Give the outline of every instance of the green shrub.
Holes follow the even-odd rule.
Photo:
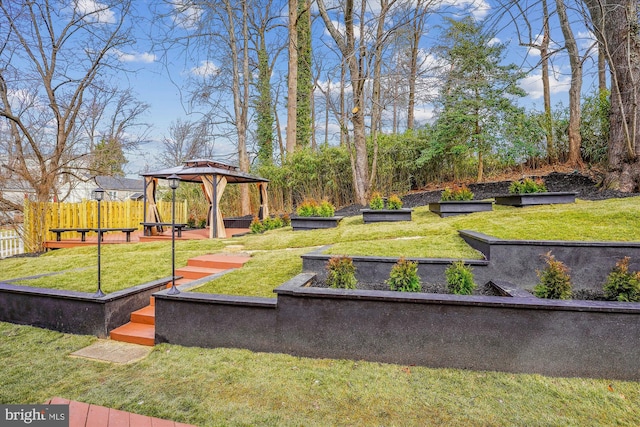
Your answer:
[[[330,217],[334,216],[335,211],[335,207],[329,202],[325,200],[321,202],[317,210],[317,216],[324,217]]]
[[[538,179],[534,180],[530,178],[526,178],[521,181],[513,181],[508,189],[511,194],[526,194],[546,192],[548,191],[542,179]]]
[[[190,228],[195,228],[196,221],[194,217],[192,216],[190,216],[187,221],[187,226]]]
[[[534,295],[540,298],[555,299],[569,299],[571,296],[571,284],[568,267],[563,263],[555,259],[555,257],[549,252],[543,256],[548,266],[543,270],[537,272],[540,282],[534,287],[533,291]]]
[[[607,280],[604,286],[605,297],[609,300],[613,300],[629,302],[640,302],[640,272],[629,272],[629,257],[625,257],[617,262],[615,266],[608,276]]]
[[[252,233],[257,234],[263,233],[263,232],[276,229],[281,228],[285,226],[290,225],[290,218],[287,224],[284,219],[280,217],[268,217],[261,221],[256,217],[254,217],[250,225],[250,229]]]
[[[388,198],[387,203],[387,205],[388,209],[393,210],[398,210],[402,208],[403,204],[403,203],[399,196],[395,194],[393,194]]]
[[[303,200],[303,201],[297,208],[296,212],[298,216],[305,217],[317,216],[318,208],[318,203],[313,199],[308,198]]]
[[[250,229],[251,233],[255,234],[259,234],[265,232],[265,228],[261,221],[260,221],[258,217],[253,217],[252,221],[250,224]]]
[[[471,295],[476,287],[471,267],[467,265],[461,260],[454,262],[445,270],[445,274],[447,282],[447,288],[449,292],[458,295]]]
[[[441,196],[441,201],[465,201],[472,200],[474,196],[473,192],[469,188],[464,185],[460,186],[455,186],[452,188],[446,187],[444,191],[442,191]]]
[[[207,223],[207,219],[205,218],[203,218],[198,221],[198,228],[206,228]]]
[[[398,262],[392,267],[389,278],[385,283],[388,284],[392,291],[411,292],[420,292],[421,290],[420,278],[417,273],[418,262],[408,261],[403,257],[398,260]]]
[[[374,192],[371,196],[369,203],[369,207],[374,210],[380,210],[384,209],[384,200],[380,192]]]
[[[326,282],[332,288],[354,289],[357,282],[355,275],[355,267],[351,258],[344,256],[334,256],[329,259],[326,267],[328,271]]]

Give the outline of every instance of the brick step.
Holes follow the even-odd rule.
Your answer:
[[[224,270],[219,268],[209,268],[201,267],[188,266],[179,268],[175,272],[176,276],[181,276],[185,279],[197,279],[201,278],[218,273]]]
[[[233,255],[209,254],[192,258],[188,260],[188,266],[211,268],[228,269],[242,267],[246,262],[250,260],[250,257]]]
[[[131,313],[130,319],[132,323],[138,323],[151,325],[155,324],[155,305],[150,305],[143,308],[135,311]]]
[[[136,323],[132,323],[130,322],[111,331],[109,336],[112,340],[150,346],[154,346],[155,342],[155,326],[146,324]]]

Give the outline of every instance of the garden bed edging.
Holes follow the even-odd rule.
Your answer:
[[[111,293],[99,298],[90,293],[15,285],[8,283],[0,282],[0,321],[39,327],[66,333],[92,335],[102,338],[106,338],[111,330],[128,322],[131,312],[149,305],[149,298],[157,291],[165,288],[171,279],[165,278]]]

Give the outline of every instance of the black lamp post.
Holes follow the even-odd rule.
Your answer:
[[[178,187],[180,183],[180,177],[174,174],[173,174],[168,177],[169,186],[172,190],[172,286],[168,293],[170,295],[175,295],[181,292],[176,288],[175,283],[175,191]]]
[[[97,230],[98,234],[97,253],[97,262],[98,272],[97,281],[98,287],[95,296],[97,298],[103,297],[105,295],[101,289],[101,236],[101,214],[100,203],[103,199],[104,195],[104,191],[102,188],[98,188],[93,191],[93,197],[97,202],[98,205],[97,210]]]

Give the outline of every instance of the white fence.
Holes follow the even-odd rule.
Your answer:
[[[0,259],[15,255],[24,253],[24,244],[23,240],[19,234],[15,231],[11,230],[0,230]]]

